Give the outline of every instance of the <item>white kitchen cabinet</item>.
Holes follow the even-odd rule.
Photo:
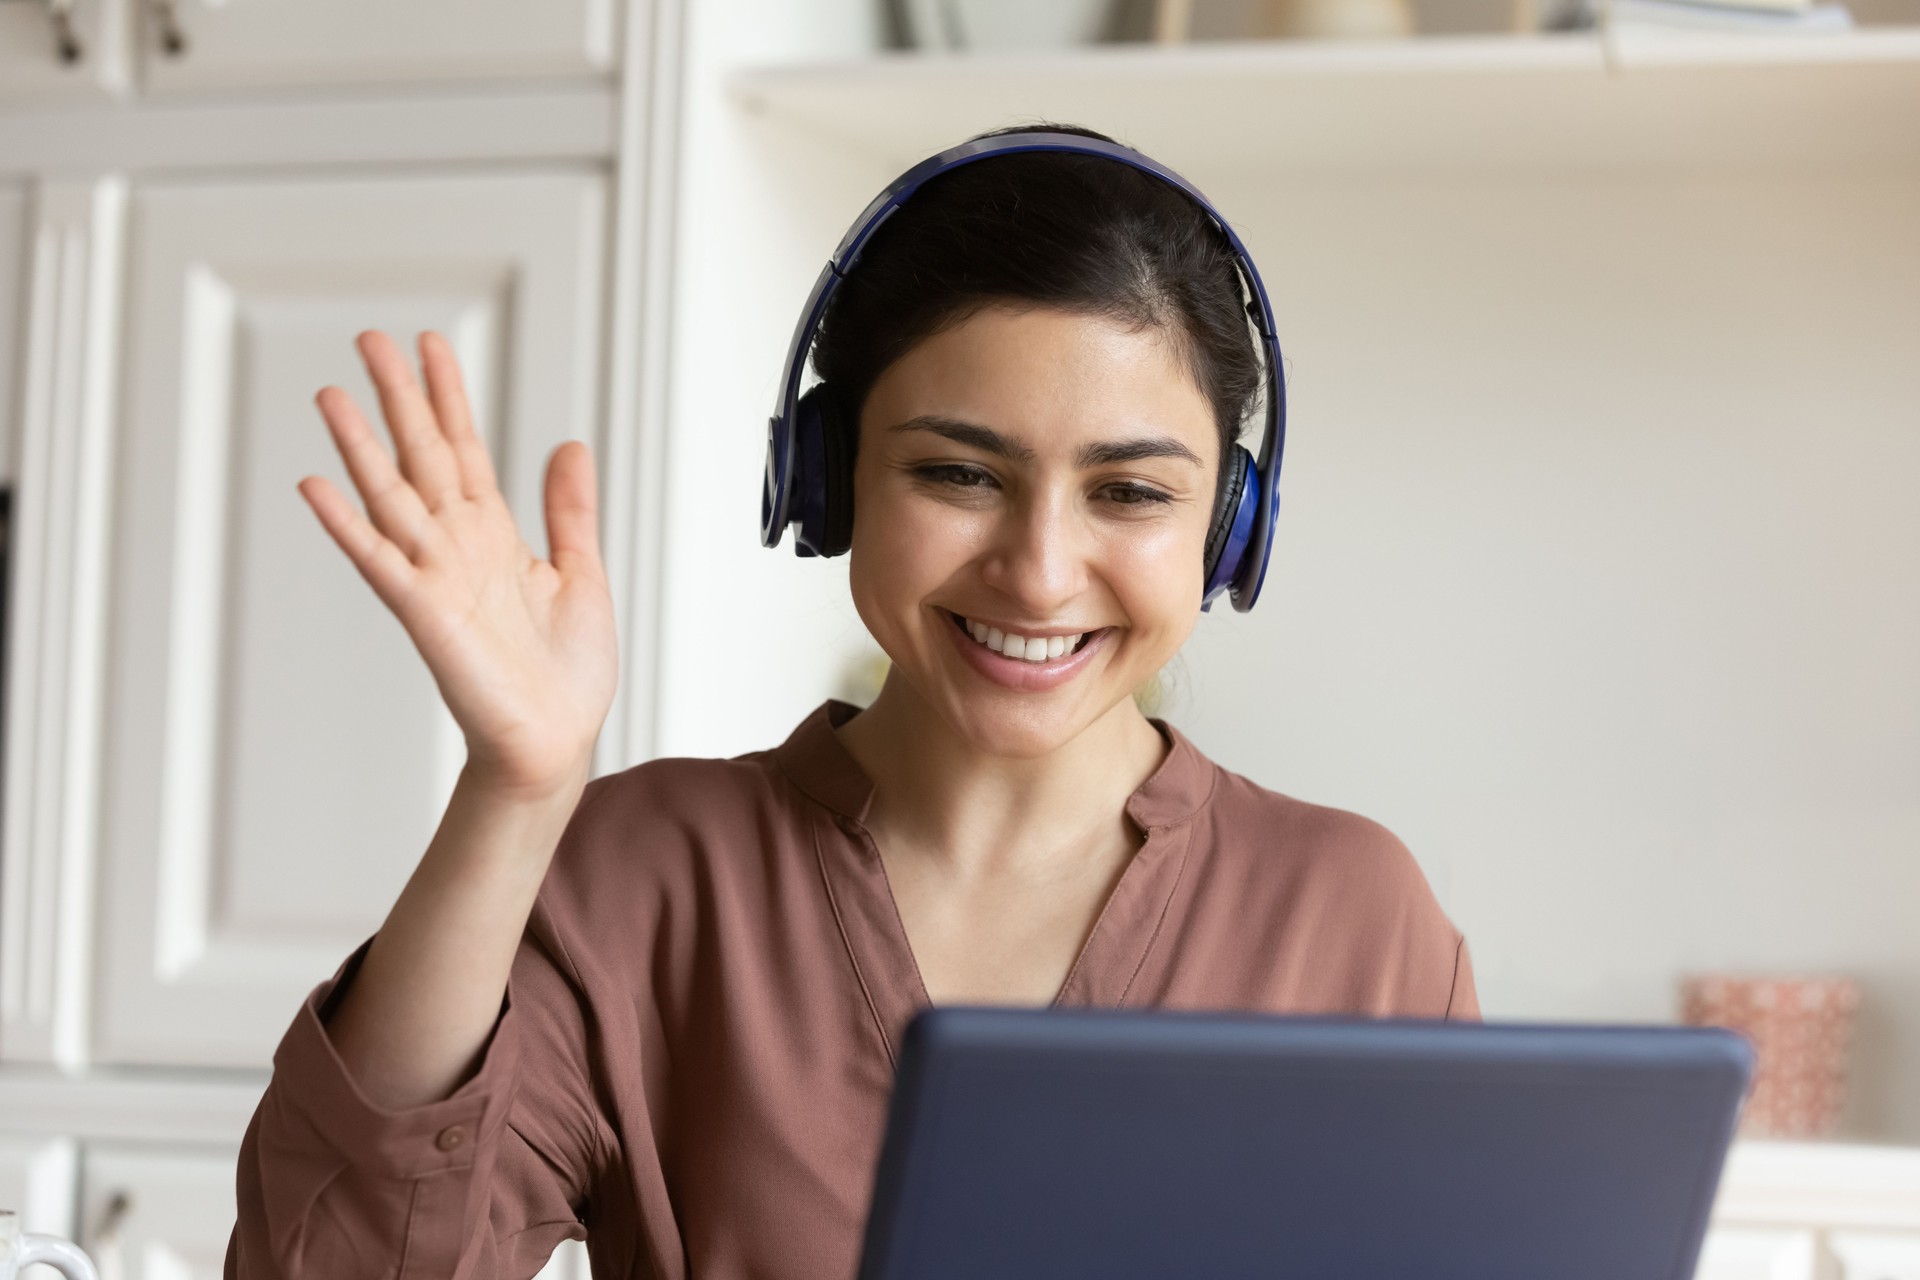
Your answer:
[[[618,0],[408,0],[403,5],[380,0],[178,0],[173,5],[151,4],[140,38],[143,87],[159,91],[239,87],[271,87],[606,76],[616,66]],[[170,42],[165,17],[170,9],[178,42]]]
[[[1831,1233],[1827,1245],[1839,1262],[1839,1280],[1920,1280],[1920,1233],[1902,1232],[1881,1232],[1848,1230]]]
[[[18,284],[23,340],[16,345],[16,383],[6,402],[13,501],[9,514],[3,816],[0,829],[0,1048],[8,1060],[75,1066],[84,1060],[93,908],[93,782],[98,771],[99,663],[104,627],[103,554],[110,433],[111,372],[119,318],[120,249],[125,183],[104,178],[46,178],[32,184]]]
[[[463,753],[458,734],[404,633],[329,540],[293,485],[321,473],[357,501],[311,398],[325,382],[348,386],[385,432],[349,340],[359,328],[442,329],[459,348],[508,500],[537,554],[546,553],[540,494],[547,456],[562,439],[590,440],[599,466],[617,608],[645,584],[622,540],[654,520],[631,509],[655,491],[636,435],[665,411],[639,392],[663,358],[665,265],[643,299],[637,263],[669,260],[672,151],[677,129],[678,0],[406,0],[75,0],[81,59],[61,62],[42,0],[0,0],[0,481],[12,486],[0,837],[0,1202],[100,1253],[106,1276],[219,1277],[233,1222],[234,1150],[276,1042],[307,991],[378,925],[433,832]],[[586,1280],[585,1247],[566,1244],[543,1280]],[[645,643],[630,640],[629,688],[650,688]],[[624,762],[617,716],[603,735],[601,769]],[[185,41],[175,53],[162,42],[168,10]],[[610,341],[629,352],[616,378],[603,354]]]
[[[12,1208],[20,1214],[23,1231],[70,1237],[74,1229],[73,1213],[77,1171],[77,1144],[66,1138],[0,1137],[0,1208]]]
[[[304,474],[323,474],[359,502],[311,398],[327,382],[347,386],[388,441],[350,340],[358,329],[382,326],[403,340],[429,326],[448,334],[460,353],[504,490],[531,547],[545,555],[541,492],[546,457],[563,439],[596,439],[604,180],[591,170],[491,176],[155,184],[132,195],[127,329],[109,591],[112,611],[100,871],[100,935],[93,1060],[112,1063],[263,1067],[306,992],[380,923],[434,831],[465,753],[458,731],[404,632],[332,542],[294,488]]]
[[[92,1146],[83,1154],[82,1244],[105,1275],[125,1280],[219,1280],[235,1217],[235,1151],[226,1149],[160,1151],[109,1145]]]
[[[50,5],[43,0],[0,2],[0,104],[71,104],[156,93],[234,89],[356,87],[457,82],[468,84],[611,80],[619,68],[624,0],[363,0],[73,0],[69,26],[74,57],[65,57]],[[651,0],[634,0],[635,20],[647,22]]]
[[[0,4],[0,105],[29,100],[51,102],[95,101],[126,90],[128,79],[128,37],[133,7],[130,0],[75,0],[71,14],[71,32],[78,57],[63,59],[49,7],[43,0],[19,0]]]
[[[29,212],[27,189],[23,183],[0,181],[0,486],[11,484],[16,473],[16,426],[11,407],[16,404],[18,356],[27,309],[26,241]]]

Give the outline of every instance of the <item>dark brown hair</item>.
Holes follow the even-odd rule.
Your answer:
[[[844,419],[853,424],[878,376],[917,344],[990,305],[1011,303],[1053,307],[1163,331],[1215,413],[1223,467],[1265,380],[1231,248],[1211,219],[1188,196],[1156,177],[1105,156],[1035,151],[991,157],[956,168],[929,181],[873,234],[857,264],[828,303],[814,350],[815,369],[839,399]],[[1113,142],[1092,129],[1037,123],[1033,127]]]

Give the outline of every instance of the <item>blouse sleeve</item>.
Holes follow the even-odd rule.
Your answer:
[[[1465,939],[1462,935],[1457,942],[1452,989],[1445,1018],[1451,1021],[1483,1021],[1475,987],[1470,952]]]
[[[587,1238],[582,1220],[590,1187],[616,1143],[596,1103],[584,1052],[587,1041],[582,1000],[564,952],[537,907],[514,960],[499,1015],[475,1073],[443,1100],[392,1111],[372,1103],[355,1083],[329,1036],[325,1019],[356,974],[372,940],[364,942],[307,998],[274,1054],[274,1073],[244,1135],[237,1171],[238,1217],[225,1261],[225,1280],[333,1280],[346,1276],[432,1277],[459,1280],[526,1280],[538,1271],[561,1240]]]

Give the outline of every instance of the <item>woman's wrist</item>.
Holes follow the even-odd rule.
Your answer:
[[[505,874],[526,893],[538,884],[578,804],[590,772],[584,762],[578,769],[536,785],[523,779],[509,785],[471,763],[461,771],[439,828],[416,875],[437,883],[441,892],[453,889],[449,881],[468,883],[473,875],[501,885],[494,877]]]
[[[486,804],[535,812],[563,808],[569,811],[577,802],[591,774],[592,752],[590,747],[566,764],[532,772],[505,769],[469,754],[456,783],[456,790]]]

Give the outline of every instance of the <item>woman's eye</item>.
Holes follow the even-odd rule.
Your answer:
[[[915,474],[926,480],[962,488],[975,488],[991,482],[992,476],[982,469],[958,464],[936,464],[917,468]]]
[[[1109,486],[1108,492],[1119,505],[1150,505],[1169,501],[1168,495],[1161,492],[1144,486],[1129,484]]]

